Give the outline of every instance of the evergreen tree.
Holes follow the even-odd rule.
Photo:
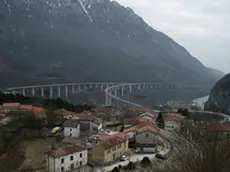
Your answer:
[[[161,112],[160,112],[156,120],[156,125],[157,123],[158,127],[164,129],[165,125],[164,120],[164,118]]]

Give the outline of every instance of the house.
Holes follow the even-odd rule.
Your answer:
[[[155,153],[156,151],[157,134],[153,128],[151,127],[146,126],[138,130],[135,136],[135,143],[136,149],[138,153]]]
[[[127,115],[130,116],[138,116],[144,113],[152,113],[153,111],[153,109],[148,107],[144,107],[134,106],[135,107],[130,107],[127,109],[126,110]]]
[[[90,161],[93,163],[100,165],[110,164],[117,160],[128,151],[128,139],[126,134],[124,133],[117,133],[119,134],[101,136],[100,139],[99,143],[92,148],[90,152]]]
[[[230,139],[230,124],[228,123],[211,123],[213,124],[209,124],[205,125],[205,136],[208,141],[217,140],[219,140]]]
[[[50,172],[64,172],[76,169],[81,167],[87,164],[88,162],[88,153],[87,149],[78,145],[68,145],[68,146],[56,148],[51,150],[46,153],[46,163],[47,171]]]
[[[185,117],[179,114],[175,113],[170,113],[172,114],[168,114],[166,117],[165,124],[165,129],[169,131],[178,131],[180,130],[181,122]]]
[[[148,127],[152,129],[150,130],[152,130],[156,133],[157,133],[159,132],[159,128],[157,126],[155,122],[151,121],[146,120],[148,121],[143,121],[138,123],[138,124],[132,126],[124,129],[123,132],[126,133],[129,139],[132,140],[135,138],[136,133],[140,132],[143,129],[141,128]]]
[[[152,113],[147,112],[142,114],[138,117],[150,120],[154,120],[155,121],[157,117],[157,115]]]
[[[13,111],[18,111],[21,105],[20,103],[5,103],[1,106],[1,110],[6,113]]]
[[[57,115],[61,116],[65,119],[70,119],[76,114],[74,112],[68,111],[64,109],[57,109],[59,110],[55,110],[54,113]]]
[[[27,111],[32,111],[33,107],[32,105],[20,105],[20,110]]]
[[[70,119],[68,120],[66,120],[64,124],[64,137],[79,137],[80,135],[80,125],[79,121]]]
[[[91,134],[96,134],[101,130],[103,125],[103,121],[99,118],[94,117],[91,112],[84,112],[80,114],[75,114],[75,116],[71,118],[78,121],[79,121],[81,127],[80,128],[80,135],[84,137],[87,137],[93,135]]]
[[[91,122],[92,128],[92,132],[93,134],[97,134],[102,128],[103,124],[102,120],[99,118],[93,118],[93,120]]]

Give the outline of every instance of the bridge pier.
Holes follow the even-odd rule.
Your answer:
[[[32,96],[35,96],[35,88],[32,88]]]
[[[117,98],[117,88],[115,86],[114,90],[114,94]]]
[[[72,94],[76,93],[75,92],[75,88],[74,85],[71,86],[72,90]]]
[[[54,97],[53,96],[53,87],[51,85],[50,90],[50,98]]]
[[[44,87],[42,87],[41,90],[41,97],[44,97]]]
[[[141,84],[139,84],[138,87],[139,91],[141,88]]]
[[[22,92],[23,96],[26,96],[26,92],[25,89],[22,89]]]
[[[60,99],[61,95],[61,90],[59,89],[61,89],[59,85],[58,87],[58,96]]]
[[[65,97],[68,98],[68,86],[65,86]]]
[[[132,93],[132,87],[133,86],[129,85],[129,92]]]
[[[121,89],[121,96],[124,96],[124,86],[122,86]]]

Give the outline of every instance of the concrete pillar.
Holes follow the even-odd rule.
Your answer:
[[[87,89],[87,85],[85,83],[84,85],[84,89],[86,90]]]
[[[51,85],[50,90],[50,97],[53,97],[53,87]]]
[[[65,86],[65,97],[68,98],[68,86]]]
[[[90,88],[92,89],[92,84],[90,84]]]
[[[115,87],[114,90],[114,94],[117,98],[117,87]]]
[[[106,93],[105,98],[105,104],[106,106],[110,106],[110,99],[109,101],[110,98]]]
[[[32,88],[32,96],[35,96],[35,88]]]
[[[75,87],[76,86],[72,85],[72,94],[76,93],[75,92]]]
[[[78,91],[81,91],[81,86],[82,85],[78,84]]]
[[[16,94],[15,90],[12,90],[12,94],[15,95]]]
[[[139,84],[138,87],[139,91],[141,88],[141,84]]]
[[[41,91],[41,97],[44,97],[44,88],[42,86]]]
[[[26,93],[25,89],[22,89],[22,93],[24,97],[26,94]]]
[[[104,90],[104,87],[102,83],[101,86],[101,90]]]
[[[98,88],[98,84],[97,85],[96,83],[95,88]]]
[[[129,85],[129,92],[132,93],[132,87],[133,86]]]
[[[121,96],[124,96],[124,87],[122,85],[121,90]]]
[[[58,97],[61,97],[61,93],[60,86],[58,86]]]

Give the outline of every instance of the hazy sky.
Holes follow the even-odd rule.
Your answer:
[[[196,57],[200,60],[207,66],[222,70],[222,71],[230,73],[230,0],[116,0],[122,5],[131,7],[135,12],[139,15],[150,25],[155,29],[163,32],[172,38],[177,42],[186,48],[192,55]]]

